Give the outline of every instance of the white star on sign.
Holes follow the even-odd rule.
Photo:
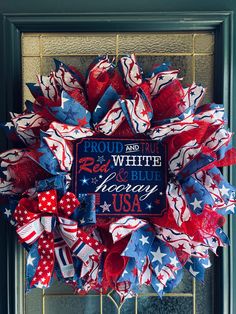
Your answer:
[[[5,208],[5,212],[4,213],[7,217],[8,219],[11,215],[11,211],[9,209]]]
[[[196,208],[200,208],[201,210],[201,203],[204,201],[198,201],[196,197],[194,200],[195,201],[189,204],[193,205],[195,211]]]
[[[103,205],[100,205],[100,207],[101,207],[103,212],[107,211],[110,212],[109,206],[110,208],[111,204],[107,204],[106,201],[105,201]]]
[[[161,265],[162,263],[162,257],[166,256],[166,255],[165,253],[161,253],[160,247],[159,246],[156,252],[151,252],[151,253],[154,257],[152,261],[153,262],[158,261]]]
[[[147,204],[147,209],[151,209],[152,207],[152,205],[151,204]]]
[[[148,239],[150,237],[146,236],[148,237],[144,237],[144,235],[142,235],[141,239],[139,239],[142,243],[142,245],[149,244]]]
[[[30,254],[27,259],[27,265],[35,266],[34,265],[33,263],[35,259],[36,258],[32,258]]]
[[[97,162],[101,164],[105,161],[104,156],[98,156],[97,161]]]
[[[88,185],[88,182],[89,178],[88,180],[85,176],[81,179],[80,180],[82,183],[82,185],[86,185],[84,184]]]

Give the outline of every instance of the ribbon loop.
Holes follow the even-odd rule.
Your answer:
[[[52,216],[42,216],[40,219],[40,220],[45,232],[47,233],[51,233],[54,229],[56,225],[56,217]]]
[[[69,246],[65,240],[69,238],[71,240],[76,241],[77,237],[77,223],[69,219],[68,218],[79,205],[80,203],[73,193],[67,192],[62,198],[58,205],[57,200],[57,190],[50,190],[38,193],[38,204],[36,201],[25,199],[21,199],[14,213],[14,217],[18,224],[17,232],[21,242],[31,245],[38,240],[38,244],[39,262],[30,285],[33,286],[38,286],[47,287],[50,283],[51,278],[54,266],[54,258],[56,258],[60,267],[63,277],[67,279],[69,275],[74,275],[74,268]],[[57,224],[60,235],[61,241],[58,241],[57,233],[55,230]],[[59,212],[65,215],[65,217],[59,216]]]

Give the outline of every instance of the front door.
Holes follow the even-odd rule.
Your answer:
[[[1,94],[2,104],[0,113],[6,121],[8,111],[20,111],[25,99],[31,99],[31,95],[25,87],[25,83],[35,81],[36,73],[47,75],[53,66],[53,57],[75,66],[84,72],[94,57],[101,53],[117,58],[125,54],[135,52],[138,60],[144,72],[148,72],[154,63],[171,62],[172,66],[181,70],[180,74],[183,78],[183,85],[190,84],[194,81],[208,87],[204,102],[224,102],[230,116],[232,108],[232,83],[231,68],[233,64],[230,48],[232,38],[230,37],[232,24],[232,13],[204,13],[200,15],[192,12],[178,13],[164,13],[157,13],[121,15],[117,14],[80,15],[72,14],[46,16],[39,14],[1,14],[4,45],[0,47],[4,57],[0,60],[2,64],[2,88]],[[186,272],[182,282],[174,291],[165,295],[162,300],[158,298],[152,289],[143,289],[139,296],[121,303],[117,295],[112,291],[104,295],[100,293],[90,293],[86,296],[74,295],[72,290],[64,285],[56,282],[47,290],[34,289],[31,293],[24,295],[24,269],[25,255],[16,243],[16,238],[1,220],[0,236],[1,235],[0,249],[2,253],[0,286],[1,294],[0,312],[12,314],[44,314],[83,313],[87,314],[108,313],[180,313],[208,314],[215,313],[234,313],[233,280],[229,281],[229,271],[233,271],[233,253],[229,250],[224,253],[220,252],[217,260],[212,256],[211,261],[213,266],[207,270],[204,283],[197,282]],[[227,233],[233,229],[231,220],[226,225]],[[183,9],[188,5],[187,1],[182,1]],[[232,171],[225,172],[232,179]],[[217,2],[215,9],[222,9]],[[234,128],[234,122],[230,120],[230,126]],[[13,10],[9,3],[9,13]],[[16,5],[17,12],[22,13]],[[46,0],[43,7],[47,8]],[[167,7],[163,3],[163,10]],[[2,146],[6,146],[3,139]]]
[[[164,62],[170,62],[174,69],[181,69],[180,75],[183,79],[183,85],[190,84],[194,81],[208,87],[205,102],[212,102],[214,98],[214,61],[215,37],[214,32],[209,31],[197,32],[192,31],[186,32],[175,32],[167,33],[162,32],[148,33],[68,33],[22,33],[23,96],[23,101],[33,98],[24,84],[35,81],[36,73],[47,75],[53,67],[53,58],[59,59],[65,63],[76,66],[85,75],[88,66],[96,56],[107,53],[116,60],[123,55],[135,52],[139,63],[145,74],[149,72],[153,64],[160,64]],[[191,313],[208,314],[213,313],[214,293],[214,267],[207,269],[205,283],[196,282],[191,275],[186,272],[182,283],[171,293],[167,293],[162,300],[156,294],[151,288],[143,288],[141,294],[136,298],[120,303],[118,295],[112,291],[104,295],[97,293],[91,293],[87,296],[78,296],[73,294],[73,290],[60,283],[56,283],[49,289],[45,290],[35,289],[25,297],[25,314],[61,314],[66,313],[75,314],[79,313],[90,314],[104,313],[102,314],[137,313]]]

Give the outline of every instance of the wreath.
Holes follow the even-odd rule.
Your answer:
[[[0,184],[1,208],[7,219],[15,228],[20,241],[28,252],[26,264],[26,275],[27,291],[35,287],[47,289],[55,278],[72,286],[77,293],[86,293],[92,289],[104,292],[111,288],[119,294],[122,300],[136,295],[142,285],[152,286],[160,297],[177,286],[182,278],[184,268],[197,279],[203,281],[205,269],[210,266],[209,251],[216,253],[217,247],[228,245],[229,241],[222,228],[227,214],[235,213],[235,188],[226,181],[219,168],[234,164],[236,160],[236,154],[230,143],[232,135],[225,127],[224,105],[215,103],[201,104],[206,90],[201,86],[196,84],[183,88],[177,70],[173,70],[168,62],[154,66],[150,73],[144,76],[134,54],[120,58],[116,66],[107,56],[98,56],[89,67],[85,79],[76,68],[55,60],[56,69],[47,76],[37,76],[38,84],[27,83],[35,102],[26,101],[23,113],[10,113],[11,121],[1,125],[7,136],[17,147],[1,153],[0,158],[1,180]]]

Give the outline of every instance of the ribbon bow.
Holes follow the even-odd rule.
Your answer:
[[[44,192],[38,193],[38,201],[22,198],[16,208],[14,214],[14,218],[17,222],[18,226],[16,231],[21,242],[30,245],[38,241],[38,247],[39,261],[34,275],[30,285],[39,285],[45,287],[49,286],[54,267],[55,257],[59,265],[62,274],[64,278],[73,277],[75,273],[71,251],[76,256],[81,259],[84,265],[88,265],[91,259],[96,261],[104,250],[104,247],[97,241],[89,236],[77,227],[77,222],[68,218],[80,204],[74,193],[67,192],[58,203],[57,198],[57,194],[56,190],[50,190]]]
[[[213,235],[206,237],[206,241],[201,243],[197,242],[191,237],[186,234],[168,228],[164,228],[157,225],[151,225],[145,220],[130,216],[126,216],[111,224],[109,230],[115,243],[130,235],[127,245],[121,254],[125,258],[129,258],[126,265],[117,281],[117,285],[116,290],[120,295],[122,299],[126,298],[138,292],[138,287],[144,284],[151,285],[157,293],[161,296],[172,286],[171,291],[179,280],[182,275],[183,266],[194,276],[199,278],[203,278],[203,271],[194,271],[199,268],[201,263],[209,261],[208,249],[215,251],[218,246],[224,246],[227,241],[225,234],[221,232],[218,228]],[[196,269],[190,265],[192,259],[196,264]],[[215,238],[215,242],[211,241]]]

